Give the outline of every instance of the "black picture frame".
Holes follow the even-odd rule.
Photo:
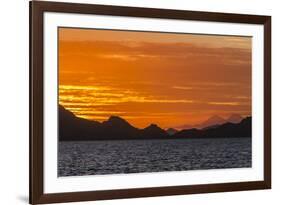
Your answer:
[[[31,1],[30,4],[30,105],[30,189],[30,204],[36,204],[98,200],[128,198],[146,197],[203,193],[235,191],[262,189],[271,189],[271,17],[267,16],[221,13],[161,9],[109,6],[85,4]],[[44,185],[43,158],[43,149],[44,145],[43,134],[43,98],[44,94],[43,87],[44,74],[43,69],[43,55],[44,51],[43,40],[43,16],[44,12],[55,12],[68,13],[91,14],[119,16],[159,18],[219,22],[235,23],[258,24],[263,26],[264,30],[264,114],[264,180],[260,181],[255,181],[231,183],[226,183],[195,185],[174,186],[164,187],[140,188],[115,190],[60,193],[46,194],[43,189]]]

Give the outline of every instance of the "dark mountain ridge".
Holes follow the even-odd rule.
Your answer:
[[[168,138],[168,133],[156,125],[152,124],[144,129],[138,129],[131,125],[125,120],[120,117],[116,116],[111,116],[108,120],[101,123],[96,121],[93,121],[77,117],[72,113],[60,105],[59,108],[59,138],[61,141],[70,140],[103,140],[126,139],[151,139]]]
[[[251,137],[251,117],[244,118],[240,123],[226,123],[215,127],[211,127],[203,130],[197,129],[196,128],[183,130],[176,132],[173,134],[168,133],[167,131],[159,127],[155,124],[151,124],[151,125],[143,129],[136,128],[120,117],[116,116],[111,116],[107,121],[101,122],[89,120],[77,117],[71,112],[64,108],[63,106],[59,105],[59,141],[72,141],[79,140],[84,141],[89,140],[111,140],[134,139],[169,139],[196,138],[219,137]]]
[[[186,124],[179,126],[180,130],[187,129],[197,128],[198,129],[207,129],[209,128],[218,126],[229,122],[232,123],[239,123],[244,118],[238,114],[232,114],[227,118],[223,118],[217,115],[214,115],[210,117],[206,120],[199,124],[194,124],[192,125]]]
[[[203,129],[199,129],[193,128],[195,129],[182,130],[175,134],[174,137],[179,138],[190,138],[194,137],[199,138],[220,137],[225,137],[223,138],[232,137],[251,137],[252,131],[251,117],[246,117],[239,123],[232,123],[228,122],[221,125],[215,126],[209,128]]]

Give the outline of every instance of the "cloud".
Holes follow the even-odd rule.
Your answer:
[[[193,90],[194,88],[193,87],[181,86],[174,86],[171,88],[182,90]]]
[[[105,116],[109,114],[117,114],[123,116],[125,112],[112,109],[113,106],[127,103],[156,104],[187,104],[194,103],[194,101],[189,99],[172,99],[161,96],[156,96],[146,95],[130,90],[119,88],[115,88],[107,86],[83,86],[61,85],[59,88],[59,103],[66,107],[66,108],[70,110],[76,115],[81,117],[92,116],[92,118],[97,117]]]
[[[216,105],[231,106],[237,106],[241,104],[238,102],[208,102],[209,105]]]
[[[102,58],[109,59],[114,59],[126,61],[133,61],[137,60],[137,57],[136,57],[132,55],[118,54],[120,55],[116,54],[109,54],[107,55],[99,55],[97,56]]]
[[[226,61],[231,60],[231,64],[239,63],[240,64],[251,61],[251,48],[219,47],[208,47],[208,45],[198,45],[190,43],[177,43],[173,42],[167,43],[154,42],[156,43],[148,42],[136,42],[135,44],[117,41],[60,41],[60,47],[61,53],[65,55],[92,56],[103,58],[119,60],[130,61],[134,61],[139,59],[150,58],[164,58],[187,59],[195,57],[210,58],[215,58]]]
[[[247,100],[251,98],[250,96],[235,96],[232,98],[239,99],[243,99]]]

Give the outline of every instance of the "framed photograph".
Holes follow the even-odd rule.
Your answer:
[[[271,189],[271,16],[266,16],[142,8],[66,3],[30,1],[30,204],[37,204],[142,197],[264,189]]]

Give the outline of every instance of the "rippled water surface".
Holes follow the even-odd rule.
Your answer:
[[[131,140],[109,141],[95,141],[79,142],[75,141],[63,142],[59,142],[58,167],[58,176],[65,176],[98,175],[105,174],[134,173],[147,172],[175,171],[190,170],[216,169],[223,168],[238,168],[251,167],[251,138],[231,138],[227,139],[221,138],[211,139],[191,139],[161,140]]]

